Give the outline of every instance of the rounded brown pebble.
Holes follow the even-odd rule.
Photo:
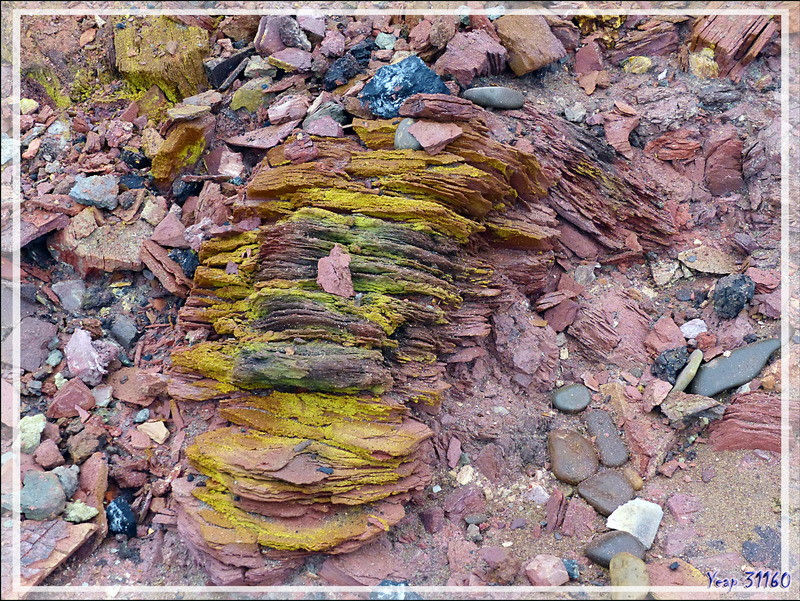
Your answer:
[[[558,479],[571,484],[578,484],[596,472],[599,465],[597,456],[590,442],[584,437],[574,432],[559,430],[550,432],[548,439],[548,448],[550,455],[551,468],[554,474]]]
[[[607,516],[611,514],[615,509],[633,498],[634,494],[633,488],[624,476],[616,471],[607,470],[590,477],[579,484],[578,489],[579,494],[593,507],[601,514]]]

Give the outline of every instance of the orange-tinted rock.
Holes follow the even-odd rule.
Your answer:
[[[52,440],[46,439],[37,448],[33,455],[35,461],[46,470],[49,470],[65,463],[64,459],[56,443]]]
[[[495,20],[494,25],[501,40],[508,53],[508,64],[517,76],[521,76],[545,66],[566,56],[566,51],[561,43],[553,34],[544,18],[538,15],[507,15]]]
[[[662,316],[655,324],[645,340],[645,346],[652,355],[657,355],[666,350],[672,349],[685,346],[686,340],[680,329],[670,317],[666,316]]]

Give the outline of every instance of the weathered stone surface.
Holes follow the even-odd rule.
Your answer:
[[[174,121],[186,121],[202,117],[210,113],[212,107],[208,106],[191,104],[183,104],[171,108],[167,110],[167,116]]]
[[[79,310],[81,307],[83,296],[86,290],[86,286],[84,280],[69,280],[67,281],[55,282],[51,287],[53,291],[59,298],[62,307],[66,310],[73,313]]]
[[[575,62],[573,68],[574,72],[578,75],[584,75],[596,71],[601,71],[603,68],[602,56],[598,42],[592,41],[579,49],[575,54]]]
[[[688,388],[689,393],[710,397],[728,389],[739,386],[751,380],[759,374],[771,355],[781,346],[779,339],[768,339],[733,350],[729,357],[719,357],[701,366]]]
[[[67,363],[73,375],[92,386],[99,384],[106,371],[104,361],[92,343],[91,335],[88,331],[78,328],[72,335],[64,349]]]
[[[493,38],[483,28],[467,32],[459,32],[448,42],[445,53],[436,60],[433,69],[439,76],[450,75],[463,87],[468,86],[475,77],[495,75],[499,74],[505,67],[508,56],[506,49]]]
[[[189,244],[186,240],[185,235],[186,228],[177,216],[170,211],[161,222],[156,226],[150,239],[154,242],[162,246],[181,248],[189,248]]]
[[[37,448],[41,441],[41,433],[45,430],[46,418],[44,414],[23,416],[19,421],[18,425],[19,429],[20,449],[23,453],[32,454]]]
[[[270,96],[264,92],[272,82],[272,77],[265,76],[254,79],[243,84],[239,89],[235,91],[231,99],[230,106],[231,110],[237,110],[244,108],[251,113],[256,112],[261,105],[269,100]]]
[[[154,85],[159,86],[173,103],[186,96],[190,96],[207,87],[207,81],[202,62],[209,52],[209,33],[200,27],[185,27],[164,16],[153,19],[143,19],[122,29],[114,29],[114,43],[117,67],[124,78],[137,89],[145,90]],[[175,47],[175,51],[171,53],[165,50]]]
[[[600,513],[607,516],[611,514],[615,509],[633,498],[634,492],[631,486],[622,474],[616,471],[607,470],[598,473],[584,480],[579,484],[578,489],[581,496]]]
[[[58,478],[54,473],[30,471],[25,475],[23,488],[20,492],[20,509],[27,519],[34,520],[45,520],[54,518],[62,512],[66,505],[66,498]]]
[[[625,552],[630,554],[643,560],[645,556],[645,548],[637,538],[627,532],[617,531],[613,531],[599,536],[589,543],[584,550],[584,554],[590,559],[596,563],[604,567],[608,567],[613,557],[619,553]]]
[[[268,56],[285,48],[286,47],[281,38],[280,31],[281,23],[285,20],[291,18],[285,15],[265,15],[261,17],[254,41],[255,51],[264,56]]]
[[[581,498],[577,496],[573,496],[569,501],[564,517],[561,528],[561,533],[565,536],[572,536],[584,539],[601,528],[600,520],[596,511]]]
[[[503,45],[508,52],[508,64],[517,76],[521,76],[538,69],[566,56],[566,51],[561,43],[553,34],[544,18],[538,15],[508,15],[495,20],[494,25]]]
[[[758,449],[781,452],[781,406],[780,397],[776,394],[766,394],[762,392],[750,392],[732,396],[732,403],[726,409],[722,420],[711,425],[709,441],[715,450]],[[790,420],[796,420],[800,412],[796,401],[788,400]]]
[[[270,64],[289,73],[303,73],[311,71],[312,57],[310,52],[297,48],[287,48],[271,54],[268,58]]]
[[[561,388],[555,391],[552,395],[552,402],[554,407],[559,410],[566,413],[577,413],[584,410],[588,406],[591,401],[591,392],[582,384],[576,383]]]
[[[265,150],[273,147],[281,143],[291,132],[298,125],[299,121],[292,121],[276,126],[269,126],[248,132],[248,133],[226,139],[226,142],[231,145],[248,147]]]
[[[675,392],[679,392],[684,391],[696,374],[704,355],[702,349],[695,349],[690,355],[687,365],[683,369],[678,376],[673,390]]]
[[[595,446],[602,464],[609,467],[617,467],[623,465],[628,459],[627,449],[609,413],[603,410],[591,410],[583,416],[589,435],[593,437]]]
[[[317,283],[325,292],[346,298],[352,297],[354,292],[351,275],[349,267],[351,257],[345,251],[341,244],[335,244],[328,257],[322,257],[318,263]]]
[[[704,152],[706,160],[705,177],[709,191],[714,195],[722,195],[739,190],[743,186],[742,159],[743,142],[739,138],[736,128],[732,123],[720,127],[714,128],[704,144]]]
[[[755,284],[749,276],[740,274],[731,274],[719,279],[715,286],[713,296],[715,313],[725,319],[732,319],[738,316],[749,300],[753,298],[755,290]]]
[[[444,514],[444,510],[441,507],[435,506],[420,512],[419,516],[425,530],[430,534],[434,534],[442,530],[445,526],[447,522]]]
[[[551,555],[538,555],[525,565],[525,572],[528,579],[533,586],[559,586],[569,581],[569,575],[565,568],[561,558]]]
[[[648,549],[652,546],[663,516],[663,510],[658,504],[638,498],[629,501],[620,506],[609,515],[607,522],[608,527],[617,530],[628,532],[634,536]]]
[[[292,96],[285,99],[281,102],[272,104],[268,110],[268,117],[272,125],[278,125],[289,121],[298,120],[302,120],[306,115],[308,108],[308,101],[305,97],[299,96]]]
[[[552,432],[548,435],[548,446],[553,473],[558,479],[571,484],[577,484],[594,474],[598,468],[598,461],[597,456],[590,442],[582,436],[574,432],[560,430]]]
[[[77,406],[86,411],[92,409],[95,405],[95,399],[88,387],[77,377],[68,381],[54,396],[48,408],[46,415],[51,418],[57,419],[63,417],[77,417],[79,414],[76,408]]]
[[[394,144],[394,148],[398,150],[404,149],[417,150],[422,150],[423,148],[419,141],[409,132],[409,128],[416,123],[416,120],[411,118],[405,118],[398,125],[395,133]]]

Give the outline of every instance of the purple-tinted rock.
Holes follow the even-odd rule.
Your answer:
[[[75,417],[80,416],[77,407],[87,411],[95,406],[95,399],[88,387],[78,378],[73,378],[66,383],[53,397],[46,414],[49,418]]]
[[[151,240],[162,246],[178,248],[189,248],[189,245],[184,236],[186,228],[177,216],[170,211],[154,230]]]
[[[448,42],[446,52],[434,63],[434,70],[440,75],[450,75],[463,87],[468,86],[476,76],[498,75],[505,67],[508,55],[506,49],[494,39],[484,30],[479,29],[466,33],[458,33]]]
[[[444,511],[441,507],[435,506],[420,512],[419,517],[427,533],[433,534],[440,531],[445,526],[446,522]]]
[[[80,328],[75,330],[64,350],[68,365],[72,374],[87,384],[93,386],[99,384],[106,372],[105,367],[100,355],[93,345],[90,333]]]
[[[83,280],[70,280],[66,281],[53,283],[51,287],[53,291],[59,298],[62,307],[66,310],[73,313],[78,311],[81,307],[82,302],[86,289],[85,284]]]

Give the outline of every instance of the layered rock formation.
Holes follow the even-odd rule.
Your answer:
[[[359,140],[297,136],[270,150],[250,182],[246,196],[233,206],[234,219],[264,223],[258,229],[208,240],[201,249],[193,289],[179,317],[184,330],[205,330],[196,344],[174,349],[171,397],[180,401],[218,400],[221,417],[233,425],[198,435],[187,453],[194,467],[209,478],[201,486],[182,479],[173,486],[181,505],[178,526],[217,584],[277,582],[309,552],[341,553],[356,549],[403,518],[403,503],[431,482],[432,432],[422,421],[436,412],[448,387],[447,361],[461,361],[485,344],[497,310],[520,298],[519,289],[534,298],[542,292],[559,233],[557,215],[568,200],[563,193],[545,200],[561,174],[555,168],[546,176],[534,155],[493,139],[483,110],[456,97],[420,95],[405,102],[400,114],[458,123],[464,133],[434,156],[422,151],[392,149],[397,120],[353,121]],[[670,231],[670,218],[637,189],[627,192],[613,172],[593,187],[601,193],[589,216],[571,219],[578,227],[628,216],[656,233],[642,238],[643,245]],[[618,236],[600,226],[590,230],[603,243],[618,250]],[[614,187],[612,210],[601,204],[604,184]],[[534,366],[545,380],[556,366],[541,360]],[[625,206],[645,202],[649,213]],[[574,206],[570,218],[589,206]]]

